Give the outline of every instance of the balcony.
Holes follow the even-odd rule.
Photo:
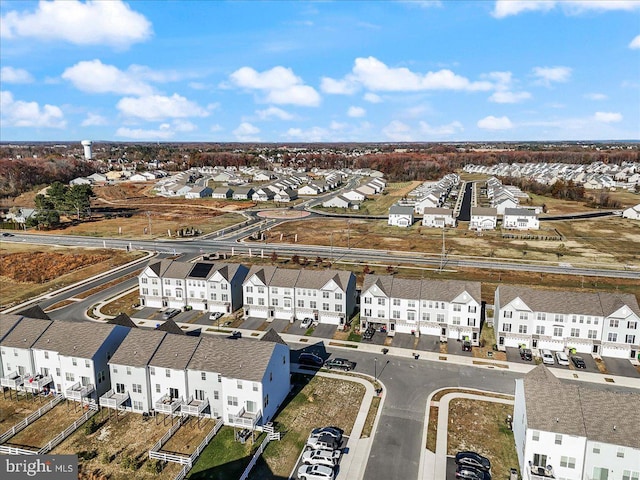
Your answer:
[[[16,389],[23,385],[25,377],[20,375],[15,371],[8,374],[7,376],[0,379],[0,386],[9,388],[18,390]]]
[[[173,398],[168,394],[164,394],[159,400],[155,402],[155,408],[156,412],[162,413],[170,415],[174,414],[181,406],[183,402],[182,398]]]
[[[83,387],[80,382],[76,382],[72,387],[66,389],[65,395],[67,399],[78,401],[82,401],[83,399],[88,397],[94,392],[95,388],[93,384],[89,384]]]
[[[555,479],[555,478],[552,466],[549,465],[545,467],[541,466],[537,466],[529,464],[527,467],[528,480],[544,480]]]
[[[38,375],[32,376],[25,378],[23,387],[25,391],[34,393],[38,393],[43,390],[44,387],[50,384],[53,380],[51,375],[44,376],[39,374]]]
[[[99,405],[103,407],[115,409],[119,408],[122,405],[130,398],[128,391],[121,393],[117,393],[112,389],[111,389],[99,398]]]
[[[246,428],[255,429],[255,427],[261,419],[262,414],[261,411],[254,413],[250,413],[246,411],[243,406],[235,415],[229,414],[229,424],[233,426]]]
[[[190,397],[188,401],[182,404],[180,408],[182,413],[193,416],[198,416],[206,409],[209,404],[209,399],[202,400],[198,400]]]

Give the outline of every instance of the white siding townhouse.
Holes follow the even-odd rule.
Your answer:
[[[503,215],[502,226],[504,229],[527,230],[539,230],[539,221],[537,215],[533,209],[521,208],[506,208]]]
[[[19,314],[8,314],[0,313],[0,346],[2,341],[13,329],[19,322],[23,317]],[[0,353],[0,379],[4,378],[4,374],[5,372],[3,362],[3,358]]]
[[[344,325],[351,317],[355,308],[356,296],[355,275],[351,272],[336,270],[325,270],[321,271],[282,269],[270,266],[253,266],[249,272],[243,286],[245,316],[263,318],[270,321],[276,318],[293,320],[308,317],[316,319],[321,323]]]
[[[500,285],[495,292],[494,311],[496,338],[499,348],[525,346],[529,348],[547,349],[559,351],[569,348],[576,348],[577,352],[622,358],[637,358],[640,348],[640,309],[635,295],[603,292],[594,293],[550,290],[519,286]]]
[[[474,345],[478,345],[480,328],[481,310],[480,282],[404,279],[389,275],[365,275],[361,297],[361,328],[385,326],[389,334],[404,333],[434,335],[444,340],[451,339],[459,340],[468,339]]]
[[[516,381],[513,423],[514,438],[522,478],[526,480],[547,480],[551,478],[573,480],[629,480],[640,478],[640,438],[637,431],[640,424],[639,394],[594,389],[585,384],[577,385],[566,383],[556,378],[546,366],[540,365]]]
[[[347,198],[342,195],[337,195],[330,198],[322,203],[322,206],[326,208],[332,208],[330,207],[340,208],[359,209],[359,201],[353,201]]]
[[[495,208],[479,207],[471,207],[471,216],[469,225],[469,229],[478,231],[495,229],[497,224],[497,211]]]
[[[423,208],[423,214],[422,225],[427,227],[444,228],[448,226],[451,227],[455,227],[457,222],[452,209],[442,208]]]
[[[402,205],[394,204],[389,208],[388,225],[407,228],[412,226],[414,221],[414,217],[413,216],[414,210],[413,206]]]

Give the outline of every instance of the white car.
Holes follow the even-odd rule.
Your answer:
[[[565,366],[569,366],[569,360],[567,356],[564,352],[560,351],[559,351],[554,355],[556,355],[557,363],[560,365]]]
[[[541,355],[543,363],[546,364],[554,365],[555,361],[553,355],[551,351],[546,349],[542,349],[544,350],[541,350]]]
[[[330,467],[323,465],[302,465],[298,470],[298,478],[301,480],[333,480],[335,477],[334,470]]]
[[[300,328],[309,328],[312,326],[313,320],[312,318],[307,317],[302,320],[300,324]]]
[[[341,451],[339,450],[317,449],[319,450],[309,450],[304,452],[302,456],[302,461],[304,464],[317,465],[324,465],[330,467],[335,467],[339,460]]]

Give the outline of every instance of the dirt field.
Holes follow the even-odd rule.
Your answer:
[[[100,427],[97,431],[88,436],[82,428],[70,436],[50,453],[55,454],[75,454],[86,452],[88,457],[95,456],[86,460],[80,460],[80,464],[87,479],[91,473],[97,478],[107,478],[111,480],[122,480],[137,479],[145,480],[158,479],[165,480],[173,479],[182,467],[178,464],[170,463],[158,474],[154,473],[151,469],[152,462],[148,459],[148,451],[162,436],[170,428],[170,424],[163,425],[161,419],[157,425],[155,417],[144,421],[141,415],[130,413],[120,414],[118,422],[113,414],[109,420],[108,411],[98,413],[95,417]]]
[[[37,246],[3,242],[0,248],[0,294],[1,309],[47,292],[52,291],[88,278],[119,265],[127,263],[141,257],[143,253],[115,250],[74,248],[73,253],[69,253],[69,249],[61,247]]]
[[[201,419],[199,426],[197,419],[188,416],[188,421],[182,425],[162,448],[161,451],[169,453],[189,455],[195,451],[196,447],[200,444],[215,425],[216,419],[207,418]]]
[[[62,401],[51,410],[19,432],[7,442],[12,445],[29,448],[40,448],[44,446],[57,435],[63,431],[86,412],[78,403],[72,402]]]
[[[14,399],[10,398],[8,391],[4,391],[5,395],[0,398],[0,434],[5,432],[21,421],[26,417],[46,404],[51,398],[40,396],[34,399],[30,394],[28,399],[21,393],[18,401],[16,398],[15,392],[11,392]]]

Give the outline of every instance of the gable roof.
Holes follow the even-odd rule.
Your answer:
[[[372,286],[376,285],[390,298],[399,298],[421,300],[433,300],[451,302],[464,292],[468,293],[479,305],[481,302],[481,283],[472,281],[450,280],[415,279],[407,279],[390,275],[381,275],[367,274],[364,278],[362,293],[367,292]]]
[[[287,344],[282,338],[274,329],[270,327],[266,332],[260,339],[260,341],[266,341],[283,344],[283,345],[287,345]]]
[[[149,365],[161,368],[167,368],[171,369],[184,370],[191,359],[201,339],[194,337],[183,335],[170,335],[165,335],[150,361]]]
[[[471,207],[471,215],[474,216],[474,215],[479,216],[497,216],[497,209],[495,208],[479,207]]]
[[[111,325],[104,323],[86,322],[82,322],[62,320],[54,320],[48,329],[42,334],[34,344],[32,348],[57,352],[61,355],[88,359],[93,357],[115,328],[119,328],[119,325]]]
[[[507,216],[507,215],[520,216],[537,217],[537,215],[533,209],[523,208],[505,208],[504,215]]]
[[[43,310],[38,304],[33,306],[19,312],[18,311],[18,315],[21,315],[25,317],[31,318],[35,318],[47,320],[52,320]]]
[[[163,332],[146,330],[147,329],[138,329],[134,330],[130,330],[108,363],[136,367],[143,367],[148,364],[167,333]]]
[[[268,286],[270,282],[272,277],[277,269],[275,266],[265,266],[253,265],[250,269],[246,277],[247,281],[254,276],[254,275],[258,277],[263,284]]]
[[[393,204],[389,209],[389,214],[404,215],[414,216],[413,215],[413,213],[414,207],[412,206]]]
[[[131,319],[128,315],[124,313],[120,313],[120,314],[106,322],[108,324],[119,325],[131,328],[139,328]]]
[[[174,320],[170,319],[165,321],[161,325],[157,326],[155,330],[170,333],[176,335],[185,335],[185,332],[176,324]]]
[[[0,340],[2,340],[18,323],[23,317],[17,314],[10,314],[0,313]]]
[[[53,322],[51,320],[23,317],[3,339],[0,343],[3,347],[22,348],[31,348],[38,339]]]

